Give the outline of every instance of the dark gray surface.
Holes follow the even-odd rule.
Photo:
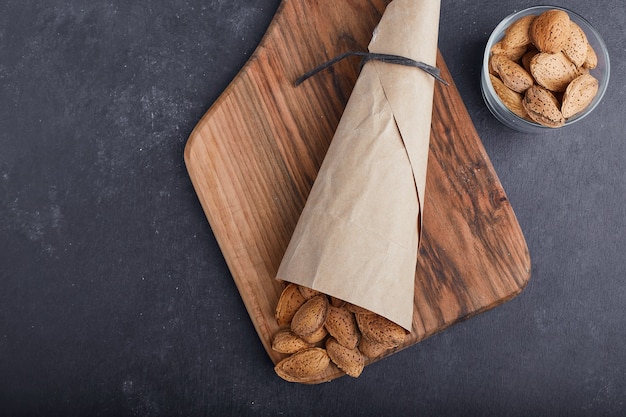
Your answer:
[[[518,298],[367,368],[359,379],[344,378],[318,386],[293,385],[277,378],[254,330],[187,176],[181,153],[192,128],[253,52],[278,6],[279,0],[92,2],[73,0],[27,1],[4,0],[0,6],[0,415],[214,416],[346,415],[591,416],[626,415],[626,224],[624,98],[626,48],[623,33],[626,9],[622,0],[556,2],[585,16],[603,35],[612,58],[612,78],[605,99],[592,115],[575,126],[538,136],[517,134],[500,125],[485,108],[479,90],[480,58],[489,33],[504,16],[535,3],[523,1],[442,1],[440,47],[525,233],[533,264],[530,284]]]

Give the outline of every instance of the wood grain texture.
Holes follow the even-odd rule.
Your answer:
[[[273,279],[358,74],[359,59],[347,59],[295,88],[294,80],[315,66],[348,50],[365,50],[388,0],[346,0],[338,3],[328,0],[284,0],[260,45],[236,78],[203,117],[191,134],[185,149],[186,166],[198,196],[256,330],[272,361],[276,363],[285,356],[271,350],[271,340],[278,327],[274,317],[274,309],[284,284]],[[447,87],[436,83],[424,215],[424,228],[415,281],[415,306],[412,332],[400,349],[406,348],[451,325],[509,300],[522,290],[530,278],[530,261],[527,246],[513,211],[442,58],[439,54],[438,61],[443,77],[452,83]],[[337,369],[330,369],[317,383],[343,375]]]

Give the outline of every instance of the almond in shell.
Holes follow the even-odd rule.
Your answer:
[[[519,93],[523,92],[534,83],[532,76],[521,66],[512,60],[502,55],[496,55],[492,57],[492,65],[502,81],[508,88]]]
[[[563,126],[565,121],[557,99],[550,91],[538,85],[534,85],[526,91],[524,96],[523,105],[527,113],[531,119],[540,124],[545,126],[554,128]]]
[[[563,47],[563,53],[578,67],[582,66],[585,62],[589,45],[588,40],[584,32],[580,26],[574,22],[570,20],[570,29],[568,37]]]
[[[332,362],[334,363],[343,371],[348,375],[356,378],[362,373],[365,363],[365,358],[357,348],[349,348],[342,345],[334,338],[331,337],[326,340],[326,351]]]
[[[528,118],[527,114],[522,104],[522,94],[521,94],[510,89],[498,78],[490,74],[489,76],[493,87],[496,93],[504,105],[516,115],[522,118]]]
[[[274,369],[277,375],[287,381],[291,382],[306,383],[315,380],[326,370],[330,363],[330,359],[325,349],[316,347],[312,347],[298,352],[284,359],[277,363]]]
[[[306,301],[298,310],[294,315],[291,321],[291,330],[297,335],[304,338],[313,335],[323,327],[326,317],[329,304],[327,296],[323,294],[319,294]]]
[[[528,15],[518,19],[514,22],[505,30],[505,34],[502,40],[505,47],[513,49],[523,47],[525,48],[531,44],[530,33],[530,27],[536,16],[534,15]]]
[[[283,329],[275,334],[272,344],[272,349],[280,353],[288,354],[292,354],[305,349],[313,347],[312,343],[308,343],[296,335],[288,329]]]
[[[300,285],[298,287],[301,293],[304,297],[307,301],[308,300],[317,295],[321,294],[321,292],[304,286]]]
[[[369,359],[375,359],[380,357],[392,348],[384,344],[378,343],[364,337],[361,337],[358,346],[359,351]]]
[[[515,61],[519,60],[524,53],[525,53],[527,49],[527,45],[510,46],[506,44],[503,40],[501,40],[493,45],[490,51],[492,55],[503,55],[512,60]]]
[[[351,349],[356,348],[360,335],[354,314],[344,307],[335,307],[331,305],[329,307],[326,319],[325,326],[329,334],[336,339],[337,342],[346,347]]]
[[[597,67],[598,63],[598,58],[596,53],[592,46],[590,44],[588,45],[587,54],[585,60],[583,64],[583,67],[587,69],[593,69]]]
[[[407,333],[402,327],[383,317],[377,314],[356,314],[356,321],[363,337],[367,338],[374,342],[382,344],[390,348],[399,346],[404,340]]]
[[[561,52],[552,54],[550,53],[540,53],[534,56],[530,62],[530,67],[531,73],[537,83],[551,91],[559,92],[563,92],[571,81],[586,71],[585,69],[580,69],[573,63]]]
[[[278,301],[275,313],[275,317],[279,326],[284,326],[289,325],[296,312],[306,301],[299,290],[298,285],[289,282],[282,291]]]
[[[572,81],[568,86],[563,96],[563,100],[561,110],[563,117],[568,118],[577,114],[584,110],[591,102],[597,93],[599,85],[598,80],[589,74],[583,74]]]
[[[305,342],[313,344],[315,344],[323,340],[328,334],[328,332],[324,326],[323,325],[320,327],[315,331],[311,334],[303,335],[302,338]]]
[[[521,58],[521,63],[523,68],[530,74],[531,72],[530,67],[530,63],[533,57],[539,53],[540,52],[536,49],[534,48],[530,48]]]
[[[557,53],[561,51],[567,39],[570,32],[570,19],[568,13],[562,10],[552,9],[542,13],[534,19],[529,28],[530,39],[539,51],[549,53]]]

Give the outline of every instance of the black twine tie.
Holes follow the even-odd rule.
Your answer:
[[[303,75],[295,81],[295,85],[298,86],[307,79],[321,71],[350,56],[358,56],[363,57],[361,64],[361,68],[367,61],[376,60],[387,63],[409,66],[418,68],[424,71],[446,86],[449,85],[441,76],[438,68],[406,57],[395,55],[375,53],[355,51],[348,51],[322,64]]]

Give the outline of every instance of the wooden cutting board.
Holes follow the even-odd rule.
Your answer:
[[[260,339],[274,364],[285,356],[271,350],[272,335],[279,329],[274,318],[275,306],[284,284],[273,279],[358,74],[359,62],[357,58],[345,60],[294,88],[294,81],[302,74],[333,57],[349,50],[365,51],[373,31],[389,0],[284,0],[260,45],[242,70],[200,121],[191,134],[185,149],[185,162],[196,192]],[[415,278],[415,305],[412,331],[401,350],[453,324],[494,307],[512,298],[522,290],[530,278],[530,261],[527,246],[511,206],[485,151],[441,55],[437,62],[450,87],[436,83],[425,203],[423,236]],[[335,369],[330,369],[317,383],[343,375]]]

